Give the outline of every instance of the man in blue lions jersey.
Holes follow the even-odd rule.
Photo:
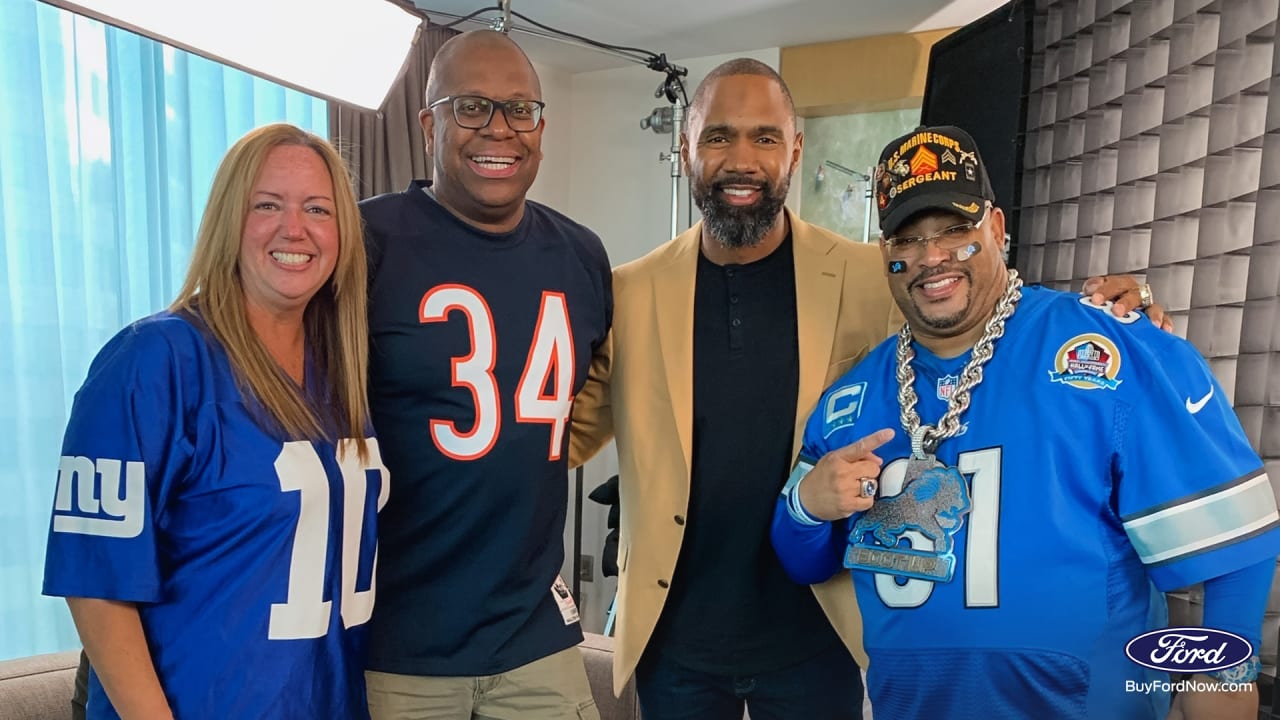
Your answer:
[[[957,127],[935,127],[912,132],[887,146],[877,169],[877,193],[889,285],[908,324],[826,391],[806,427],[803,449],[775,510],[772,541],[788,572],[797,582],[819,583],[845,567],[851,568],[870,662],[867,686],[877,715],[893,718],[1165,718],[1170,710],[1167,692],[1132,692],[1138,682],[1169,677],[1128,660],[1124,650],[1129,639],[1166,623],[1162,592],[1204,582],[1204,626],[1233,632],[1260,648],[1261,620],[1280,543],[1280,520],[1270,484],[1223,391],[1193,347],[1133,312],[1118,318],[1070,294],[1028,287],[1003,263],[1004,223],[973,140]],[[1179,693],[1174,711],[1187,718],[1256,718],[1257,691],[1220,686]],[[1257,657],[1222,672],[1221,679],[1249,682],[1257,677]],[[1154,442],[1135,431],[1142,426],[1162,428],[1167,441]]]

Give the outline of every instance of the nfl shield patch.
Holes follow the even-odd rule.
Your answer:
[[[959,377],[955,375],[945,375],[938,379],[936,387],[937,398],[942,401],[948,401],[956,389]]]

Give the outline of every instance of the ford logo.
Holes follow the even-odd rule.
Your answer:
[[[1164,628],[1145,633],[1130,640],[1125,647],[1125,653],[1133,662],[1152,669],[1181,673],[1207,673],[1236,666],[1253,656],[1253,648],[1247,640],[1232,633],[1214,629],[1194,627]]]

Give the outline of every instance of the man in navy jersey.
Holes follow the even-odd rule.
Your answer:
[[[577,645],[582,639],[577,610],[560,577],[567,496],[567,443],[570,405],[610,327],[612,304],[610,266],[598,236],[547,207],[525,200],[540,162],[543,106],[537,73],[521,50],[503,34],[477,30],[448,40],[432,62],[421,119],[434,179],[362,202],[370,261],[370,405],[387,465],[399,480],[382,516],[378,573],[383,590],[372,619],[367,679],[372,718],[598,718]]]
[[[921,128],[891,143],[881,156],[876,184],[888,284],[908,323],[826,391],[807,424],[799,459],[775,509],[771,538],[787,571],[798,583],[820,582],[849,567],[863,619],[869,693],[877,714],[893,718],[1211,718],[1252,719],[1257,715],[1257,657],[1238,658],[1201,684],[1179,692],[1171,716],[1168,692],[1147,684],[1170,676],[1125,657],[1128,640],[1168,623],[1162,592],[1204,582],[1204,626],[1229,632],[1260,648],[1261,623],[1280,542],[1280,519],[1267,475],[1208,366],[1190,344],[1132,313],[1117,317],[1075,295],[1028,287],[1003,263],[1004,223],[973,140],[957,127]],[[1159,426],[1166,440],[1154,443],[1135,429]]]

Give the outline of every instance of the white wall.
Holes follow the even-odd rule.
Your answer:
[[[571,87],[572,75],[565,71],[535,62],[534,66],[539,76],[546,107],[543,114],[547,124],[542,137],[543,157],[536,180],[528,194],[529,198],[565,213],[569,205],[570,177],[570,155],[564,150],[570,146],[571,120],[573,116],[574,100]]]

